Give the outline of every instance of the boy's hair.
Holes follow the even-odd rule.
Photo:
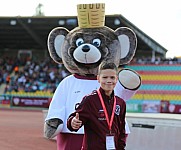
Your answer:
[[[98,74],[99,75],[101,74],[99,73],[103,70],[108,69],[112,69],[116,71],[116,74],[118,72],[118,68],[117,67],[113,62],[108,62],[104,61],[99,65]]]

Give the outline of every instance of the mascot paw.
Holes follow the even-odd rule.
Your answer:
[[[44,125],[44,137],[50,139],[54,138],[59,132],[60,134],[61,129],[62,131],[63,125],[63,121],[57,118],[52,118],[54,119],[47,120]]]
[[[136,90],[140,87],[141,83],[141,79],[140,75],[136,72],[130,69],[126,68],[127,69],[123,68],[125,69],[120,70],[118,74],[118,79],[122,86],[126,89],[132,90]]]

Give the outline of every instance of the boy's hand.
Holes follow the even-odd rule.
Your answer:
[[[80,121],[79,118],[79,113],[76,113],[76,116],[72,119],[71,124],[72,128],[75,129],[79,129],[81,127],[82,123],[81,119]]]

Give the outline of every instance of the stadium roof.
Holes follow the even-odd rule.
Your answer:
[[[33,49],[47,49],[47,38],[50,31],[54,28],[60,26],[62,26],[70,30],[78,26],[77,21],[77,17],[75,16],[60,16],[62,17],[55,16],[57,17],[51,16],[38,16],[24,17],[19,16],[15,17],[0,17],[0,50],[9,49],[17,50],[22,49],[30,50]],[[126,26],[134,30],[137,36],[138,40],[138,44],[137,49],[136,56],[140,57],[143,56],[152,56],[152,52],[154,51],[156,56],[160,56],[165,57],[167,50],[162,46],[147,35],[142,31],[121,15],[117,14],[119,15],[106,15],[106,20],[105,25],[113,29],[117,29],[119,27]]]

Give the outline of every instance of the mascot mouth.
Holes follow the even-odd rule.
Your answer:
[[[92,64],[93,64],[97,62],[101,59],[101,55],[90,55],[85,53],[81,55],[79,54],[78,56],[74,55],[75,60],[80,63],[85,64],[89,64],[87,65]]]
[[[101,58],[100,60],[94,63],[81,63],[75,60],[74,60],[78,67],[79,66],[82,68],[89,69],[98,67],[102,60]]]

